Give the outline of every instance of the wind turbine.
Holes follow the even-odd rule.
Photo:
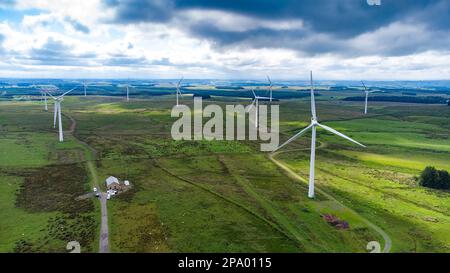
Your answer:
[[[49,90],[41,90],[41,97],[43,97],[44,101],[44,110],[47,111],[48,111],[47,96],[47,91]]]
[[[130,88],[134,88],[135,87],[129,84],[129,80],[124,84],[122,85],[125,87],[126,91],[126,100],[128,103],[129,99],[129,90]]]
[[[267,79],[268,79],[270,86],[269,84],[270,96],[270,102],[272,102],[272,97],[273,87],[272,82],[269,76],[267,74]]]
[[[184,77],[182,77],[178,82],[176,86],[176,106],[179,106],[179,96],[183,96],[182,95],[180,88],[181,82],[183,81]]]
[[[54,100],[55,101],[54,106],[54,128],[56,128],[56,120],[58,119],[59,138],[59,142],[63,142],[63,133],[62,126],[61,107],[61,102],[65,99],[63,99],[65,95],[71,92],[77,88],[78,87],[75,87],[70,90],[57,97],[53,96],[49,93],[48,93]]]
[[[368,99],[369,93],[373,93],[375,91],[369,91],[365,85],[363,81],[361,81],[362,85],[364,86],[365,98],[365,103],[364,114],[367,114],[368,104]]]
[[[314,172],[315,160],[316,138],[316,129],[318,126],[332,133],[352,142],[363,147],[367,147],[362,144],[339,132],[327,126],[320,124],[317,120],[314,90],[312,70],[310,75],[311,89],[311,112],[312,116],[310,125],[308,126],[292,137],[287,141],[278,147],[274,152],[280,149],[293,141],[304,134],[310,129],[312,130],[311,146],[310,169],[308,198],[314,198],[314,178],[315,170]]]
[[[84,80],[83,84],[84,90],[84,95],[86,98],[87,94],[87,86],[88,86],[86,82]]]
[[[251,112],[249,111],[253,108],[251,107],[256,107],[255,116],[255,127],[258,128],[259,107],[259,100],[267,100],[271,101],[272,98],[267,97],[257,96],[253,89],[251,89],[251,90],[253,94],[254,98],[251,104],[246,107],[246,112]]]
[[[126,100],[129,101],[129,87],[130,87],[128,83],[125,85],[126,89]]]

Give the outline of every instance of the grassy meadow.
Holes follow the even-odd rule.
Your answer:
[[[77,201],[76,197],[89,191],[96,179],[101,184],[110,175],[131,181],[133,189],[108,201],[111,252],[367,252],[366,246],[369,241],[384,243],[382,236],[367,224],[367,219],[385,231],[392,241],[392,252],[450,252],[450,201],[448,192],[424,189],[416,185],[415,178],[425,166],[431,165],[450,171],[449,107],[441,106],[372,103],[368,117],[361,116],[361,104],[337,101],[326,94],[318,99],[318,113],[320,121],[366,144],[366,149],[356,147],[319,129],[316,168],[317,186],[333,197],[318,192],[316,200],[307,199],[307,184],[292,177],[270,159],[267,153],[260,152],[257,143],[245,141],[173,141],[169,134],[174,119],[169,116],[174,97],[166,96],[126,101],[116,97],[67,97],[63,103],[64,127],[69,131],[72,117],[77,123],[74,133],[65,132],[65,143],[58,143],[52,112],[44,112],[41,102],[0,102],[0,252],[66,252],[65,243],[78,240],[86,253],[98,251],[99,203],[93,199]],[[281,101],[280,125],[281,142],[310,122],[309,98]],[[273,157],[307,180],[309,167],[309,134],[284,149]],[[349,223],[349,229],[336,229],[321,217],[327,213],[335,215]],[[225,104],[231,99],[214,98],[214,103]],[[191,104],[191,98],[184,98],[182,103]]]

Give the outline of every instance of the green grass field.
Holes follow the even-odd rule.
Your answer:
[[[320,129],[318,140],[328,144],[317,152],[317,185],[335,196],[384,229],[393,240],[393,252],[450,252],[450,205],[449,192],[425,189],[418,186],[415,178],[425,166],[430,166],[450,170],[450,143],[448,127],[442,126],[450,117],[450,110],[437,105],[435,111],[431,111],[431,106],[415,106],[414,110],[400,107],[394,110],[391,106],[381,110],[376,110],[372,117],[339,121],[323,122],[367,145],[368,149],[361,149],[336,138]],[[308,177],[309,149],[283,153],[280,158],[304,177]],[[307,140],[303,140],[293,145],[307,147]]]
[[[40,102],[0,102],[0,205],[0,251],[65,252],[65,241],[80,240],[83,251],[98,251],[99,207],[97,200],[74,201],[74,196],[90,190],[96,178],[101,184],[110,174],[131,181],[133,189],[109,201],[110,246],[112,252],[367,252],[366,243],[376,240],[384,243],[382,236],[367,224],[366,219],[383,229],[392,240],[392,252],[450,252],[450,201],[448,192],[429,190],[418,187],[414,179],[426,165],[450,170],[449,107],[420,105],[407,107],[390,104],[386,106],[377,103],[368,117],[362,117],[360,104],[343,104],[323,95],[318,103],[318,114],[321,121],[368,145],[367,149],[358,148],[321,130],[318,139],[321,145],[317,152],[317,186],[335,198],[319,192],[316,200],[307,199],[307,184],[290,176],[263,153],[259,152],[257,143],[216,141],[174,141],[170,139],[172,97],[161,97],[125,102],[120,98],[98,97],[69,97],[64,102],[63,112],[76,120],[77,126],[73,135],[66,134],[64,144],[57,143],[56,131],[52,127],[52,112],[45,113]],[[282,141],[307,124],[309,119],[309,107],[307,99],[281,101],[280,128]],[[274,157],[306,180],[309,168],[309,135],[282,151]],[[350,229],[339,230],[325,222],[321,216],[327,212],[349,222]],[[56,232],[55,227],[71,228],[70,232]],[[51,185],[68,183],[73,187],[59,187]],[[67,131],[70,121],[66,116],[63,121]],[[217,99],[219,104],[224,104],[230,99]],[[41,188],[26,181],[38,181]],[[13,228],[17,218],[21,227]],[[53,176],[48,172],[59,169]],[[183,102],[191,104],[186,97]]]

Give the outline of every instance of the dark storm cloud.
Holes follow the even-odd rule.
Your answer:
[[[103,62],[103,65],[110,66],[140,66],[148,64],[147,58],[143,57],[131,57],[127,55],[123,54],[111,54],[108,59]]]
[[[85,25],[78,21],[72,18],[66,16],[65,21],[68,23],[76,30],[85,34],[89,34],[90,33],[90,29]]]
[[[1,1],[0,2],[0,7],[8,7],[12,6],[17,2],[14,0],[3,0]]]
[[[61,41],[55,40],[50,37],[42,47],[36,48],[31,49],[29,56],[22,58],[28,60],[36,64],[45,65],[70,66],[76,66],[87,65],[88,60],[96,58],[96,55],[92,53],[76,54],[72,53],[73,47],[65,44]]]
[[[171,0],[153,0],[149,1],[143,0],[128,0],[124,1],[118,0],[103,0],[104,4],[108,6],[116,8],[116,16],[115,21],[122,23],[137,23],[145,21],[146,22],[166,22],[170,20],[173,14],[174,6],[175,3]]]
[[[115,9],[115,15],[114,22],[124,24],[146,22],[169,23],[176,19],[183,18],[180,25],[195,36],[212,40],[219,46],[238,45],[252,47],[264,47],[289,48],[310,54],[330,53],[343,53],[353,55],[365,54],[364,52],[350,51],[351,46],[345,42],[359,35],[376,31],[393,23],[399,22],[426,26],[428,32],[436,31],[443,33],[450,31],[450,0],[382,0],[382,5],[377,7],[368,5],[366,0],[302,0],[241,0],[237,1],[209,0],[104,0],[104,4]],[[261,26],[256,28],[242,31],[232,31],[224,29],[214,23],[214,19],[198,19],[194,22],[183,16],[183,12],[192,9],[221,11],[245,16],[256,19],[273,21],[300,20],[304,22],[304,27],[300,29],[273,29]],[[384,46],[384,50],[378,53],[382,55],[400,55],[412,52],[416,45],[416,37],[410,37],[409,41],[391,48]],[[441,45],[430,40],[426,43],[419,39],[416,46],[421,50],[440,49]],[[328,36],[328,41],[314,38],[318,35],[324,35]],[[403,33],[396,33],[401,37]],[[379,41],[384,43],[388,41]]]
[[[191,9],[207,9],[227,11],[241,14],[262,19],[278,20],[295,19],[303,19],[312,30],[320,32],[327,32],[340,35],[353,35],[376,29],[391,22],[403,18],[409,14],[439,7],[434,11],[440,14],[439,18],[426,16],[421,18],[442,27],[449,28],[449,0],[382,0],[382,5],[378,7],[369,6],[366,0],[343,0],[339,1],[321,0],[244,0],[234,1],[212,0],[103,0],[107,6],[116,8],[116,22],[124,23],[137,22],[167,22],[180,11]]]
[[[191,33],[196,36],[201,37],[215,41],[215,45],[221,47],[239,45],[244,47],[263,48],[267,47],[272,48],[282,47],[318,54],[334,51],[340,51],[346,48],[338,41],[331,43],[328,41],[323,41],[318,37],[311,39],[313,36],[310,31],[300,30],[285,30],[281,31],[267,28],[259,28],[242,32],[224,31],[211,24],[192,24],[190,30]]]
[[[125,54],[110,54],[108,58],[102,62],[103,65],[112,66],[141,66],[139,67],[146,66],[175,66],[175,64],[171,63],[169,58],[164,57],[164,58],[159,59],[155,60],[149,60],[143,56],[139,57],[132,57]]]

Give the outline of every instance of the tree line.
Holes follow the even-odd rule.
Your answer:
[[[434,104],[446,104],[448,103],[448,99],[444,97],[436,96],[373,96],[368,98],[369,101],[375,101],[396,102],[413,103]],[[366,100],[364,96],[359,96],[357,97],[349,97],[342,99],[345,101],[362,101]]]
[[[450,177],[449,173],[445,170],[438,170],[434,167],[428,166],[422,172],[419,178],[419,185],[430,188],[448,190],[450,187]]]

